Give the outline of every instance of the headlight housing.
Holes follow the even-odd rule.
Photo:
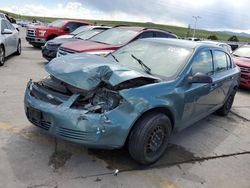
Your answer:
[[[104,89],[99,91],[94,94],[89,98],[82,95],[80,95],[76,101],[75,101],[71,107],[71,108],[82,109],[89,111],[89,112],[102,113],[113,110],[114,109],[121,104],[122,100],[122,98],[119,94],[118,92],[113,91]]]
[[[47,30],[40,30],[38,31],[39,35],[39,36],[43,37],[45,35],[46,31]]]

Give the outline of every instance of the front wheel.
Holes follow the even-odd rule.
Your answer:
[[[3,66],[5,61],[5,52],[3,47],[1,45],[0,48],[0,66]]]
[[[234,90],[228,97],[225,102],[223,106],[219,109],[216,111],[216,115],[217,114],[221,116],[226,116],[229,112],[233,104],[235,95],[236,94],[236,90]]]
[[[133,159],[142,164],[147,165],[145,164],[150,164],[155,162],[162,156],[165,151],[167,147],[172,128],[171,123],[168,117],[165,115],[161,113],[150,113],[140,119],[135,125],[130,135],[129,140],[128,146],[129,148],[129,152]]]

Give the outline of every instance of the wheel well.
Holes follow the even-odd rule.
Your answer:
[[[156,112],[165,114],[170,120],[171,121],[172,129],[173,131],[175,123],[175,122],[173,113],[167,108],[165,107],[158,107],[151,109],[147,111],[140,115],[139,119],[138,117],[137,119],[133,124],[126,139],[125,144],[126,146],[128,142],[128,139],[135,125],[140,119],[149,114],[152,113]]]

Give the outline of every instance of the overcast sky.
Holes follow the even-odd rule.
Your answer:
[[[249,9],[250,5],[250,1],[246,0],[185,0],[0,0],[0,9],[2,9],[20,14],[41,16],[58,17],[63,17],[87,19],[123,20],[128,21],[151,22],[188,27],[188,24],[194,25],[194,20],[191,16],[199,16],[202,18],[198,20],[197,27],[202,29],[215,30],[223,30],[242,31],[250,33],[250,13]]]

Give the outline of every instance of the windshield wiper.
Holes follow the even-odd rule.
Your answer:
[[[139,59],[132,54],[131,53],[131,57],[135,59],[141,66],[146,72],[146,73],[151,74],[151,70],[147,65],[142,62],[143,61]]]
[[[119,63],[119,61],[112,53],[111,51],[110,54],[113,58],[115,61]]]

